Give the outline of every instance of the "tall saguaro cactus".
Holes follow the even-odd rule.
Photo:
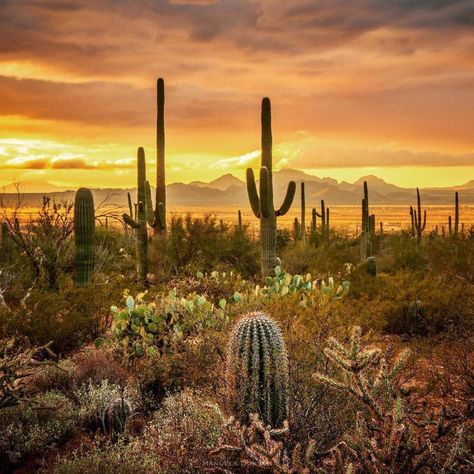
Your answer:
[[[77,287],[84,287],[88,285],[92,278],[94,263],[94,244],[95,222],[95,216],[93,195],[89,189],[81,188],[76,192],[74,207],[74,221],[75,253],[76,281]]]
[[[160,77],[157,81],[157,110],[156,133],[157,165],[155,208],[154,210],[151,197],[151,187],[147,181],[145,189],[147,202],[146,203],[146,216],[148,224],[154,229],[155,234],[166,233],[166,191],[165,168],[165,137],[164,114],[165,95],[164,94],[164,80]]]
[[[301,239],[304,243],[306,240],[306,233],[305,214],[305,186],[304,182],[301,182]]]
[[[293,201],[297,184],[293,180],[289,183],[285,198],[281,207],[275,211],[273,200],[272,161],[272,141],[271,118],[271,105],[269,97],[262,100],[261,119],[261,132],[262,152],[260,174],[260,194],[258,194],[254,174],[251,168],[247,169],[247,189],[251,207],[256,217],[260,219],[261,266],[261,271],[263,276],[271,275],[277,263],[276,246],[277,216],[281,216],[287,213]]]
[[[227,373],[231,390],[231,401],[236,415],[242,423],[248,421],[248,416],[253,413],[258,413],[264,423],[276,427],[282,424],[287,418],[288,362],[283,338],[279,328],[271,318],[264,313],[254,312],[243,316],[233,330],[227,348]]]
[[[124,222],[136,230],[136,235],[137,273],[138,279],[146,284],[148,269],[148,243],[147,220],[147,212],[150,208],[149,193],[150,188],[147,180],[146,182],[146,170],[145,153],[143,148],[139,147],[137,153],[137,206],[136,217],[127,214],[123,214]]]
[[[458,192],[455,192],[455,211],[454,230],[454,238],[458,238],[459,234],[459,197]]]
[[[360,248],[361,258],[361,262],[365,262],[371,253],[371,236],[372,238],[371,228],[372,218],[369,213],[369,206],[368,185],[366,181],[364,181],[364,196],[362,200],[362,216],[361,237]],[[375,215],[373,219],[375,222]]]
[[[421,201],[419,189],[417,187],[417,210],[413,210],[413,224],[414,228],[417,238],[418,244],[421,243],[422,234],[425,229],[426,225],[426,208],[424,211],[424,215],[422,220],[421,213]]]

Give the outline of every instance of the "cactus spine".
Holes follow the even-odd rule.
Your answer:
[[[135,219],[131,215],[123,214],[123,218],[126,224],[135,229],[137,240],[136,244],[137,264],[137,273],[138,279],[146,284],[148,269],[148,244],[147,221],[147,209],[150,210],[149,201],[149,195],[150,187],[148,181],[146,181],[146,172],[145,153],[143,148],[139,147],[137,153],[137,205]]]
[[[417,187],[417,210],[413,210],[413,221],[414,229],[416,233],[418,243],[422,242],[421,241],[422,235],[424,230],[426,226],[426,210],[424,210],[424,215],[422,220],[421,213],[421,201],[419,189]]]
[[[258,413],[265,424],[274,427],[281,425],[287,418],[288,362],[284,342],[279,328],[269,316],[261,312],[252,312],[242,317],[233,330],[227,348],[227,368],[231,391],[231,397],[233,408],[237,417],[243,422],[248,421],[249,414]]]
[[[289,183],[286,195],[282,205],[278,210],[275,210],[273,200],[272,163],[272,142],[271,119],[271,105],[269,97],[262,100],[261,117],[261,130],[262,152],[260,174],[260,195],[258,194],[254,175],[252,168],[247,169],[247,190],[252,210],[256,217],[260,219],[261,266],[261,272],[263,276],[268,276],[272,274],[274,269],[277,264],[276,245],[277,216],[281,216],[287,213],[293,201],[296,188],[294,180]]]
[[[301,226],[300,233],[302,241],[305,242],[306,240],[306,235],[305,214],[305,186],[304,182],[301,182]]]
[[[75,247],[76,285],[79,287],[85,287],[91,282],[94,265],[94,244],[95,222],[94,200],[91,191],[85,188],[81,188],[76,192],[74,207],[74,225]]]

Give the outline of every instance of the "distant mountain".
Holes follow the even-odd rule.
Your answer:
[[[324,199],[327,205],[360,205],[363,192],[363,182],[368,181],[370,204],[403,205],[413,204],[416,200],[416,190],[397,186],[386,182],[382,179],[372,175],[366,176],[353,183],[339,182],[331,178],[320,178],[299,170],[284,169],[274,172],[273,178],[275,202],[276,207],[280,204],[286,192],[289,180],[297,181],[296,205],[299,205],[300,182],[305,182],[306,200],[307,208],[319,205],[320,200]],[[233,206],[249,206],[245,182],[230,174],[226,174],[208,183],[197,181],[189,183],[172,183],[167,186],[167,199],[170,207],[200,206],[204,207]],[[455,190],[459,191],[461,204],[474,204],[474,179],[461,186],[442,188],[426,188],[421,190],[423,204],[449,205],[453,203]],[[38,203],[43,194],[53,195],[57,199],[72,200],[75,192],[44,182],[22,182],[22,189],[25,193],[24,203]],[[127,202],[126,189],[92,189],[96,202],[102,202],[105,198],[109,203],[125,206]],[[9,185],[4,192],[9,193],[15,192],[13,185]],[[134,197],[135,191],[131,190]]]
[[[55,185],[43,180],[26,180],[20,182],[20,189],[22,193],[48,193],[63,192],[68,190],[68,188]],[[0,185],[0,193],[17,193],[17,187],[16,183],[11,183],[3,187]]]

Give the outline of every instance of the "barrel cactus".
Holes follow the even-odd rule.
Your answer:
[[[75,248],[76,283],[78,287],[85,287],[91,282],[94,264],[94,246],[95,218],[94,203],[92,194],[90,190],[85,188],[81,188],[76,192],[74,207],[74,226]]]
[[[252,312],[243,316],[239,321],[232,332],[227,349],[227,360],[228,374],[231,390],[231,401],[233,410],[240,421],[247,422],[250,414],[257,413],[265,423],[274,427],[280,426],[287,419],[288,362],[284,342],[280,330],[274,321],[267,315],[261,312]]]
[[[368,257],[366,263],[366,268],[367,272],[370,276],[375,277],[377,273],[377,270],[376,261],[375,257],[371,256],[372,257]]]

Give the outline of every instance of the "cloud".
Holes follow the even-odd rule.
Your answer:
[[[396,168],[400,167],[413,166],[421,167],[425,166],[433,167],[471,166],[474,162],[474,152],[470,153],[451,154],[432,151],[413,151],[401,148],[398,144],[390,144],[371,146],[365,146],[358,144],[330,144],[318,141],[312,137],[305,137],[277,145],[275,154],[278,160],[286,160],[287,166],[305,169],[376,167]]]

